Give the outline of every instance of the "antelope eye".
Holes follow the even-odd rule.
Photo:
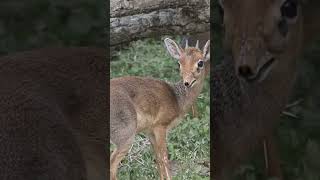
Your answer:
[[[298,5],[296,1],[297,0],[286,0],[282,5],[280,11],[281,9],[281,13],[282,17],[288,18],[291,19],[295,18],[298,14],[298,10],[297,9]]]
[[[199,68],[202,68],[204,66],[204,62],[201,60],[199,60],[197,65],[198,65]]]

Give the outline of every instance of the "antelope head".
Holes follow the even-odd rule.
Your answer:
[[[199,49],[199,45],[198,40],[195,47],[189,47],[188,45],[188,41],[186,41],[186,45],[184,50],[172,40],[168,38],[167,37],[164,41],[168,51],[173,58],[177,59],[179,64],[180,70],[180,74],[183,80],[184,85],[188,88],[192,88],[195,84],[200,83],[201,83],[205,76],[208,72],[209,67],[210,51],[210,41],[208,40],[202,50]]]
[[[219,3],[223,10],[224,17],[223,19],[225,31],[224,46],[227,53],[232,56],[235,62],[235,71],[239,78],[249,83],[261,82],[268,78],[279,77],[280,73],[295,66],[296,57],[302,43],[302,13],[299,0],[220,0]]]

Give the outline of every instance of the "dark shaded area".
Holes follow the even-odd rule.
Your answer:
[[[0,59],[0,82],[1,86],[0,95],[0,179],[15,180],[26,179],[24,180],[45,179],[68,180],[101,179],[106,179],[105,171],[107,162],[105,148],[107,125],[105,121],[107,116],[106,105],[106,80],[105,53],[104,49],[88,48],[53,48],[39,51],[30,51],[2,57]]]
[[[60,179],[74,180],[87,179],[106,179],[107,154],[105,150],[108,126],[105,122],[108,116],[106,111],[108,90],[107,83],[106,51],[105,24],[106,2],[101,0],[97,1],[85,0],[1,0],[0,5],[0,72],[1,76],[0,101],[0,155],[0,179],[12,179],[16,180],[23,179]],[[66,48],[66,47],[88,46],[92,48]]]
[[[300,179],[308,180],[311,179],[319,179],[320,177],[320,119],[320,66],[320,40],[314,42],[309,46],[304,48],[304,52],[298,62],[298,71],[294,90],[292,92],[291,99],[288,103],[288,107],[283,114],[278,116],[281,120],[276,135],[280,150],[281,164],[285,179],[295,180]],[[212,7],[213,23],[211,29],[213,33],[214,50],[213,57],[215,64],[220,64],[222,59],[223,53],[222,42],[223,34],[222,15],[216,0],[214,2],[214,6]],[[256,153],[251,160],[243,164],[243,165],[239,170],[239,179],[265,179],[264,174],[264,165],[262,149],[256,152]],[[215,158],[213,153],[213,164]]]
[[[75,0],[2,0],[0,4],[0,55],[6,54],[12,52],[44,47],[71,46],[94,46],[105,47],[106,43],[105,33],[105,1]]]

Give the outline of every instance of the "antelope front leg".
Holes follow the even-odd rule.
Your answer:
[[[150,135],[150,140],[152,144],[156,157],[156,158],[158,169],[160,176],[160,180],[164,180],[164,179],[168,180],[172,180],[169,166],[168,153],[167,155],[166,138],[167,128],[165,127],[156,127],[156,129],[155,127]]]
[[[192,112],[192,114],[193,118],[198,117],[198,111],[196,102],[191,106]]]

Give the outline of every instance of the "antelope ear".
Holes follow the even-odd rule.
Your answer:
[[[210,60],[210,40],[208,40],[205,45],[203,49],[203,53],[204,61],[206,61]]]
[[[167,49],[171,56],[176,59],[180,59],[180,58],[182,54],[181,48],[172,40],[170,38],[166,38],[164,41]]]

